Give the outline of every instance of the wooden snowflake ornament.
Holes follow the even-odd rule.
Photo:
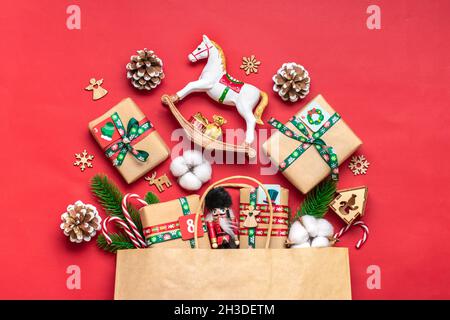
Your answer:
[[[367,170],[370,164],[367,160],[364,155],[359,155],[361,156],[353,156],[350,161],[349,166],[350,170],[352,171],[354,175],[365,174],[367,173]]]
[[[258,69],[261,63],[260,61],[256,60],[255,55],[251,55],[251,57],[243,57],[242,60],[242,65],[239,67],[245,71],[246,75],[248,75],[251,73],[257,73],[258,71]]]
[[[79,153],[75,154],[75,158],[78,159],[74,162],[74,166],[78,166],[83,173],[86,168],[92,168],[93,166],[91,161],[93,160],[94,156],[87,153],[86,148],[81,154]]]

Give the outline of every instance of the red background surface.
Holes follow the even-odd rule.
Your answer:
[[[362,250],[355,250],[353,246],[360,234],[358,229],[347,235],[339,245],[350,247],[352,287],[354,299],[450,298],[448,215],[449,198],[445,192],[449,179],[448,161],[449,151],[448,108],[450,3],[445,1],[133,1],[2,1],[0,8],[1,57],[0,62],[1,126],[2,146],[1,161],[2,201],[0,298],[112,299],[113,295],[115,256],[99,250],[93,242],[81,245],[70,244],[59,229],[60,215],[68,204],[80,199],[86,202],[94,202],[88,187],[90,178],[97,172],[107,173],[124,191],[142,194],[153,189],[142,180],[127,186],[99,149],[87,130],[87,123],[127,96],[132,97],[154,123],[171,147],[170,134],[178,125],[160,102],[161,94],[174,92],[199,75],[204,64],[191,65],[186,57],[201,40],[203,32],[220,44],[226,53],[229,73],[268,92],[270,103],[264,118],[274,114],[283,121],[307,103],[285,104],[272,92],[271,77],[283,62],[296,61],[308,68],[312,78],[312,90],[306,101],[321,92],[365,143],[357,154],[363,154],[372,162],[367,175],[356,177],[343,164],[339,188],[368,185],[369,193],[366,221],[371,229],[370,239]],[[131,54],[143,47],[153,48],[164,61],[166,77],[162,85],[149,94],[136,92],[125,78],[125,66]],[[222,108],[201,94],[186,99],[181,108],[186,117],[200,110],[207,114],[220,113],[230,120],[228,128],[242,126],[242,121],[232,109]],[[214,165],[213,180],[233,174],[249,174],[258,178],[260,167],[256,165]],[[91,93],[83,90],[91,77],[104,78],[109,94],[98,102],[91,101]],[[83,173],[72,165],[74,153],[85,149],[95,155],[94,168]],[[241,57],[255,54],[262,62],[259,74],[246,77],[239,68]],[[66,7],[76,3],[81,7],[82,30],[67,30],[66,25]],[[381,6],[382,30],[368,30],[366,9],[371,3]],[[81,290],[68,290],[66,268],[71,264],[79,265],[82,273]],[[381,290],[369,290],[366,285],[369,265],[378,265],[381,269]],[[296,208],[303,197],[280,175],[261,178],[268,183],[279,183],[292,189],[290,205]],[[185,194],[177,185],[160,195],[161,200],[169,200]],[[331,212],[328,217],[338,229],[343,224]],[[158,169],[159,173],[168,172],[169,160]]]

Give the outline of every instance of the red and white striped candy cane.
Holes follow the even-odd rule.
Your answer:
[[[103,220],[103,223],[102,232],[108,244],[111,244],[112,241],[108,233],[108,229],[107,227],[110,222],[113,222],[119,225],[125,232],[129,238],[130,240],[136,248],[141,248],[141,244],[137,241],[136,237],[129,227],[125,221],[120,218],[116,216],[108,216],[107,218]]]
[[[339,239],[345,233],[353,226],[360,226],[363,230],[363,235],[361,239],[356,243],[355,247],[359,250],[366,241],[367,241],[369,233],[369,229],[367,225],[362,221],[358,221],[356,222],[348,225],[342,228],[339,232],[334,235],[334,238]]]
[[[145,206],[149,204],[148,203],[140,198],[139,195],[135,194],[126,194],[123,199],[122,202],[122,210],[126,219],[130,226],[133,232],[136,236],[138,241],[144,248],[148,246],[144,239],[139,232],[137,227],[134,223],[127,209],[129,199],[133,198],[135,199],[143,205]]]
[[[145,201],[141,199],[137,194],[126,194],[123,198],[121,206],[123,213],[128,224],[122,219],[118,217],[114,216],[110,216],[106,218],[103,222],[103,228],[102,232],[105,238],[109,245],[112,241],[108,234],[107,226],[109,222],[113,222],[117,223],[121,227],[122,227],[136,248],[145,248],[148,246],[144,239],[139,232],[138,228],[133,221],[128,211],[128,202],[130,198],[134,198],[143,205],[149,205]]]

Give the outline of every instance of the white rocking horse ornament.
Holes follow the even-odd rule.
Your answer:
[[[213,99],[223,104],[228,105],[236,106],[237,110],[246,123],[246,134],[245,143],[249,145],[253,143],[256,124],[263,124],[261,117],[264,110],[268,102],[267,94],[252,85],[244,83],[233,78],[226,72],[226,64],[224,54],[222,50],[216,43],[212,41],[205,35],[203,35],[203,40],[200,44],[188,57],[191,62],[196,62],[203,59],[207,59],[207,62],[198,80],[189,83],[182,89],[170,97],[173,103],[183,99],[192,92],[205,92]]]

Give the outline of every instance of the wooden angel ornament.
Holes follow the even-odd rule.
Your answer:
[[[85,90],[94,92],[93,93],[92,98],[94,101],[100,99],[105,96],[108,92],[107,90],[102,87],[103,81],[103,79],[97,80],[95,78],[91,78],[89,83],[90,83],[86,88],[85,86]]]
[[[194,92],[205,92],[213,99],[225,105],[235,106],[239,114],[246,121],[246,131],[245,144],[249,145],[253,143],[254,139],[254,133],[256,124],[263,124],[261,117],[264,110],[268,103],[268,99],[267,94],[254,86],[235,79],[228,74],[226,70],[226,63],[224,53],[218,44],[211,40],[204,34],[203,39],[193,52],[188,55],[188,59],[193,63],[207,58],[207,62],[198,80],[189,83],[174,95],[170,96],[171,102],[176,102],[183,99],[190,94]]]

